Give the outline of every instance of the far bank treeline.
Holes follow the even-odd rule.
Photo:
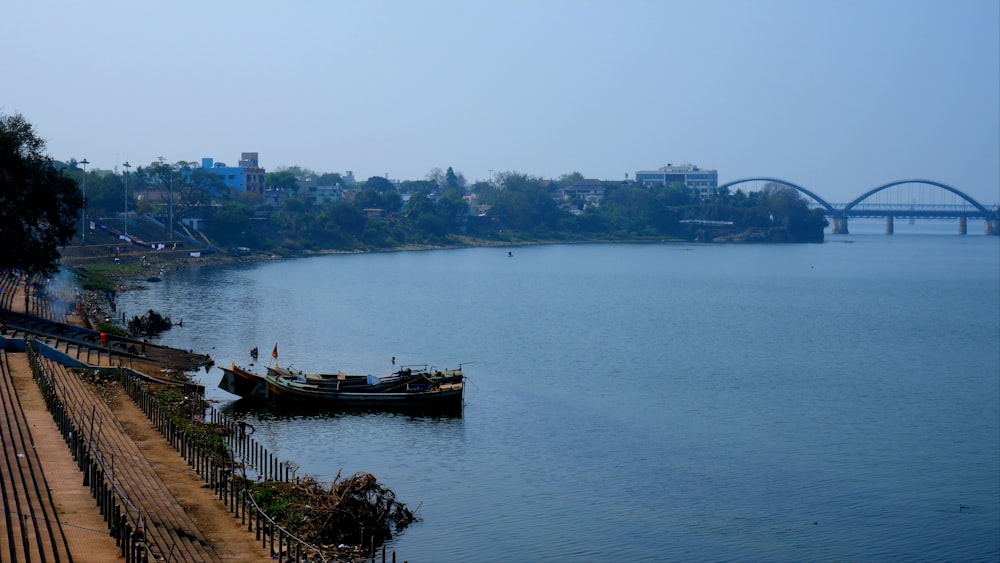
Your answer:
[[[235,193],[217,175],[204,172],[189,162],[155,162],[133,168],[128,178],[129,209],[167,222],[196,217],[202,220],[202,232],[217,246],[281,254],[326,250],[375,250],[417,245],[465,245],[477,242],[503,244],[540,241],[655,240],[793,242],[821,242],[827,222],[821,210],[811,208],[797,190],[776,183],[752,192],[721,190],[707,198],[699,198],[682,184],[645,186],[634,182],[604,181],[584,196],[566,197],[567,188],[584,180],[579,173],[566,174],[557,180],[547,180],[517,172],[501,172],[488,181],[467,185],[462,174],[433,169],[425,180],[392,182],[380,176],[347,186],[337,173],[318,174],[304,169],[271,171],[264,177],[268,196],[247,192]],[[87,215],[118,218],[125,195],[124,175],[90,170],[86,174]],[[315,186],[343,186],[341,200],[317,204]],[[83,184],[84,171],[75,159],[64,165],[63,173]]]
[[[472,239],[492,243],[513,243],[537,241],[652,240],[795,242],[822,242],[827,221],[821,210],[811,209],[797,191],[779,184],[750,193],[721,191],[708,199],[698,200],[683,185],[646,187],[632,183],[603,182],[604,194],[598,205],[588,205],[580,198],[563,199],[559,195],[575,174],[552,182],[518,173],[502,173],[491,183],[441,187],[436,181],[392,183],[376,176],[365,182],[351,202],[340,201],[318,206],[295,194],[285,198],[280,208],[256,205],[251,202],[227,201],[203,210],[206,234],[218,245],[282,253],[300,251],[385,249],[411,245],[467,244]],[[464,195],[474,193],[477,208],[472,210]]]
[[[566,189],[584,179],[579,173],[566,174],[557,180],[547,180],[517,172],[500,172],[490,181],[467,185],[461,174],[433,169],[425,180],[394,183],[379,176],[344,188],[342,200],[319,204],[308,186],[343,186],[341,175],[285,170],[265,174],[269,197],[232,191],[216,176],[191,167],[190,163],[167,164],[155,162],[146,167],[137,166],[129,176],[130,211],[154,216],[164,224],[190,217],[201,218],[202,232],[217,246],[288,255],[306,251],[389,249],[417,245],[515,244],[539,241],[636,240],[675,240],[713,242],[822,242],[827,221],[821,209],[812,209],[798,191],[778,183],[754,192],[720,190],[706,198],[700,198],[683,184],[645,186],[636,182],[602,181],[596,188],[600,195],[565,197]],[[123,175],[94,171],[86,173],[88,216],[119,217],[125,192]],[[84,173],[77,161],[71,160],[62,171],[82,185]],[[172,209],[165,203],[173,199]]]
[[[217,175],[200,169],[190,162],[165,163],[164,159],[120,173],[86,169],[86,161],[56,162],[44,154],[45,142],[22,115],[0,115],[0,204],[0,233],[11,251],[0,257],[0,271],[50,274],[57,270],[59,251],[83,224],[82,210],[88,219],[120,220],[125,205],[130,214],[150,215],[174,227],[182,220],[200,218],[204,234],[217,246],[281,254],[325,250],[376,250],[418,245],[428,246],[602,240],[647,240],[821,242],[827,222],[821,209],[812,209],[796,190],[776,183],[751,192],[720,190],[706,198],[696,197],[685,185],[647,186],[633,182],[602,181],[581,195],[568,196],[585,179],[576,171],[551,181],[516,172],[501,172],[488,181],[467,185],[461,174],[434,168],[425,180],[394,183],[379,176],[343,188],[339,200],[318,204],[307,186],[345,186],[340,174],[318,174],[305,170],[281,170],[265,174],[266,194],[236,193]],[[38,221],[21,221],[22,217],[35,217]]]

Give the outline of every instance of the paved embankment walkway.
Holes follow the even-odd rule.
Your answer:
[[[36,443],[14,387],[6,351],[0,351],[0,452],[0,495],[4,503],[4,513],[0,528],[6,541],[0,543],[0,561],[70,561],[69,547],[61,525],[56,516],[55,508],[36,448]]]
[[[45,561],[72,561],[76,563],[104,563],[118,559],[118,551],[87,487],[82,484],[83,478],[46,406],[36,383],[31,377],[31,371],[25,354],[0,352],[3,382],[0,386],[3,402],[4,425],[1,431],[5,453],[10,458],[7,445],[16,443],[8,437],[16,431],[24,433],[22,446],[14,455],[25,470],[25,476],[42,482],[43,488],[25,490],[29,519],[22,514],[22,520],[37,528],[44,517],[47,527],[36,532],[21,525],[10,527],[10,518],[0,522],[0,538],[5,538],[0,549],[0,561],[42,561],[41,555],[49,545],[63,548]],[[19,413],[23,418],[23,424],[7,423]],[[8,473],[3,476],[5,484],[12,475]],[[10,464],[3,464],[0,472],[7,470]],[[10,510],[5,496],[5,510]],[[29,552],[38,556],[28,558]],[[41,512],[50,506],[52,511]],[[65,556],[66,550],[72,557]]]
[[[100,430],[86,449],[92,457],[96,451],[113,473],[114,492],[128,499],[124,508],[142,515],[150,551],[161,560],[191,562],[270,561],[267,552],[218,499],[117,384],[99,385],[84,380],[79,373],[54,360],[39,356],[38,366],[46,371],[66,412],[77,420]],[[0,520],[0,562],[55,562],[98,563],[123,559],[82,472],[45,401],[25,352],[5,350],[0,346],[0,470],[0,495],[5,513]],[[121,351],[112,355],[72,336],[72,327],[56,322],[54,331],[47,330],[44,322],[25,330],[8,327],[7,337],[36,338],[85,364],[107,366],[125,359]],[[0,276],[0,308],[18,314],[24,314],[23,294],[9,276]],[[51,308],[40,304],[36,310],[53,314]]]
[[[124,509],[144,521],[146,538],[155,554],[167,557],[171,555],[179,561],[221,561],[211,544],[201,534],[196,523],[169,491],[139,447],[119,421],[126,409],[136,410],[134,404],[121,402],[120,397],[101,397],[93,386],[58,362],[40,357],[38,361],[42,370],[46,373],[71,420],[77,421],[77,428],[89,424],[91,436],[97,436],[86,447],[111,475],[116,496],[126,499]],[[117,381],[106,385],[105,391],[117,390]]]

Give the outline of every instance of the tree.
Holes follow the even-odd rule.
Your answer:
[[[461,193],[456,189],[450,189],[445,191],[439,199],[437,206],[439,216],[446,221],[446,224],[451,225],[455,224],[459,218],[468,212],[468,204],[463,198]]]
[[[228,203],[209,209],[209,220],[205,228],[206,233],[215,241],[229,245],[251,245],[250,226],[249,219],[253,211],[247,206],[235,203]]]
[[[390,213],[394,213],[400,211],[403,206],[403,199],[397,190],[389,190],[381,194],[382,206],[383,209]]]
[[[459,176],[456,175],[452,167],[448,167],[446,172],[445,179],[445,187],[449,189],[456,189],[460,187],[459,180]]]
[[[382,200],[380,195],[376,190],[369,188],[365,188],[356,195],[354,199],[354,204],[360,209],[381,208],[382,204]]]
[[[323,186],[334,186],[343,185],[344,181],[342,177],[339,173],[325,173],[320,175],[318,179],[318,185]]]
[[[435,215],[435,209],[434,204],[425,193],[418,192],[409,199],[404,210],[408,217],[415,220],[424,215]]]
[[[650,210],[652,205],[653,197],[647,189],[636,186],[623,186],[610,193],[606,193],[599,210],[607,226],[614,231],[624,235],[635,235],[643,233],[650,222]]]
[[[558,185],[565,188],[585,179],[582,174],[578,172],[573,172],[568,174],[564,174],[560,177],[558,181]]]
[[[427,195],[434,193],[438,186],[434,181],[428,180],[419,180],[415,181],[404,181],[400,183],[399,190],[402,193],[407,193],[411,194],[419,192],[423,193]]]
[[[541,179],[514,172],[503,172],[496,175],[499,188],[480,191],[480,202],[492,206],[489,215],[496,219],[501,228],[514,230],[530,234],[545,234],[553,229],[563,213],[552,198]]]
[[[666,205],[673,206],[680,206],[692,203],[691,191],[684,183],[674,183],[668,186],[663,186],[650,188],[651,192],[662,200]]]
[[[405,210],[407,216],[417,229],[423,233],[435,237],[439,237],[445,235],[447,231],[447,223],[438,216],[436,207],[429,197],[423,193],[417,192],[408,200]]]
[[[821,209],[810,210],[806,201],[797,190],[780,184],[770,183],[763,188],[762,192],[771,221],[784,227],[793,240],[806,241],[823,241],[823,229],[829,224]]]
[[[391,190],[395,190],[395,186],[392,182],[385,178],[380,176],[373,176],[366,181],[362,187],[363,190],[372,189],[379,193]]]
[[[479,181],[474,183],[470,186],[469,191],[474,194],[480,193],[490,188],[489,182],[485,181]]]
[[[20,114],[0,115],[0,237],[5,247],[0,259],[0,271],[20,271],[29,275],[51,275],[59,270],[59,249],[70,240],[80,219],[83,197],[76,181],[56,169],[51,158],[43,154],[46,142],[36,135],[31,124]]]
[[[266,189],[271,190],[283,191],[293,193],[297,192],[298,189],[297,178],[294,172],[286,170],[285,171],[269,172],[265,174],[265,181]]]
[[[86,202],[88,214],[92,216],[109,215],[122,212],[124,193],[124,183],[123,176],[107,171],[87,171]]]
[[[363,231],[365,224],[365,218],[358,207],[345,202],[335,202],[325,208],[323,212],[324,219],[335,224],[344,232],[353,235],[359,234]]]
[[[446,180],[444,173],[441,168],[435,167],[430,170],[425,177],[426,180],[432,182],[437,186],[444,185]]]
[[[217,174],[200,169],[196,169],[191,172],[190,176],[185,178],[179,194],[180,203],[190,206],[208,205],[217,198],[228,199],[230,189],[222,178]]]

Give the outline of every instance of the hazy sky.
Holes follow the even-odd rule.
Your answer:
[[[687,162],[718,170],[720,182],[755,176],[773,176],[805,186],[832,202],[846,202],[870,188],[903,178],[924,178],[949,184],[986,203],[1000,202],[1000,1],[783,2],[557,1],[174,1],[68,2],[5,0],[0,7],[0,114],[23,113],[47,143],[54,159],[87,158],[93,167],[112,168],[125,161],[144,166],[161,156],[171,162],[209,157],[235,166],[242,151],[257,151],[266,170],[298,165],[321,173],[352,170],[358,179],[387,174],[394,179],[423,179],[431,169],[452,167],[471,181],[489,178],[489,171],[514,171],[550,178],[577,171],[590,178],[615,179],[671,163]]]

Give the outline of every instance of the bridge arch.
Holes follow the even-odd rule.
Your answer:
[[[955,188],[942,183],[930,180],[918,179],[908,179],[906,180],[900,180],[881,185],[866,192],[846,205],[843,210],[844,213],[848,213],[857,205],[869,197],[879,192],[902,184],[913,183],[921,183],[937,187],[953,193],[966,201],[982,213],[985,218],[990,218],[993,214],[991,211],[968,195]]]
[[[830,204],[813,192],[803,187],[787,181],[775,178],[767,177],[754,177],[736,180],[719,185],[718,189],[728,188],[740,184],[754,182],[768,182],[780,184],[796,190],[810,197],[822,206],[828,215],[835,215],[839,212]]]

